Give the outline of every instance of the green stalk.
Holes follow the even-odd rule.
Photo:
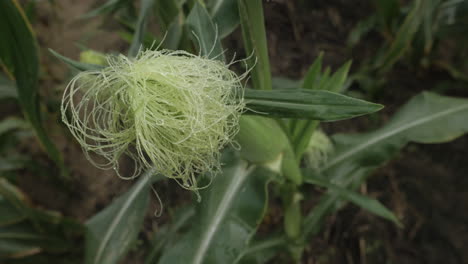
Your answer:
[[[249,68],[252,68],[251,74],[253,86],[254,89],[266,90],[270,90],[272,86],[270,66],[268,54],[266,35],[264,21],[263,9],[261,0],[238,0],[240,23],[242,28],[245,50],[247,56],[253,55],[247,62]]]
[[[301,210],[301,200],[303,199],[303,195],[301,193],[298,189],[296,185],[286,184],[282,186],[282,198],[284,210],[284,221],[283,223],[285,232],[287,237],[290,242],[288,249],[296,264],[300,261],[304,247],[304,244],[301,236],[303,228],[302,226],[303,218]]]

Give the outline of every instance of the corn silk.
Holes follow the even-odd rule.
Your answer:
[[[106,56],[108,67],[98,71],[87,71],[79,73],[70,81],[64,93],[61,108],[63,122],[67,125],[72,134],[81,145],[88,160],[97,167],[103,169],[115,169],[119,176],[126,179],[136,177],[141,171],[154,167],[157,172],[167,177],[176,179],[184,188],[197,190],[197,175],[210,171],[220,171],[220,151],[224,146],[232,141],[239,128],[238,121],[244,106],[242,80],[247,73],[239,76],[229,69],[230,64],[181,51],[157,51],[149,50],[140,52],[134,59],[123,56]],[[123,155],[128,156],[134,163],[134,172],[129,176],[122,176],[119,167]]]

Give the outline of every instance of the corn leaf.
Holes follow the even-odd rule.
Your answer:
[[[1,196],[0,197],[0,227],[8,225],[19,222],[25,219],[25,215],[20,212],[6,200]]]
[[[290,243],[284,236],[275,234],[269,237],[254,241],[250,243],[248,248],[243,251],[238,257],[234,263],[247,263],[258,264],[267,263],[277,255],[278,251],[284,250]]]
[[[219,33],[221,39],[227,36],[235,30],[238,26],[240,22],[239,19],[239,15],[238,11],[237,0],[208,0],[207,4],[209,12],[212,17],[214,22],[217,26]]]
[[[305,171],[303,173],[305,182],[311,184],[326,188],[330,190],[330,191],[339,195],[341,199],[349,201],[362,208],[374,214],[384,218],[393,222],[399,225],[401,225],[398,219],[393,212],[388,209],[378,201],[369,197],[360,194],[354,191],[336,185],[324,178],[316,177],[315,176],[313,171]]]
[[[145,260],[144,264],[151,264],[156,263],[161,253],[169,249],[174,243],[181,228],[184,228],[191,223],[195,214],[195,210],[194,206],[190,205],[179,209],[175,212],[173,217],[171,221],[158,229],[158,230],[154,235],[152,242],[151,250],[148,254]]]
[[[40,232],[32,227],[29,222],[23,221],[23,222],[6,226],[0,227],[0,259],[11,258],[17,258],[40,253],[43,251],[58,252],[64,252],[68,250],[72,247],[72,243],[59,236],[59,234]]]
[[[263,90],[268,90],[272,89],[270,66],[264,21],[263,9],[261,0],[238,0],[239,14],[243,34],[244,46],[247,56],[254,55],[249,59],[247,61],[249,68],[252,68],[251,74],[253,86],[254,89]]]
[[[62,170],[62,175],[65,175],[66,171],[60,154],[48,136],[43,127],[40,114],[38,99],[38,85],[39,63],[36,40],[33,34],[31,26],[28,22],[22,10],[16,1],[10,0],[0,1],[0,40],[0,59],[5,67],[15,79],[18,93],[18,99],[26,118],[31,124],[38,138],[49,155]]]
[[[322,67],[323,53],[322,51],[309,68],[306,74],[303,79],[302,86],[302,88],[307,89],[318,89],[318,83],[320,79],[321,75]]]
[[[96,8],[90,11],[86,14],[82,16],[83,19],[87,19],[100,15],[110,13],[112,13],[116,11],[130,2],[132,2],[129,0],[108,0],[107,2]]]
[[[34,216],[32,211],[27,203],[27,199],[25,194],[23,193],[6,179],[0,178],[0,196],[12,206],[21,214],[29,218],[33,223],[36,228],[39,228],[39,224],[37,220]]]
[[[218,59],[223,61],[225,60],[219,36],[217,29],[210,16],[207,10],[197,1],[196,1],[186,20],[186,24],[192,33],[192,39],[195,44],[199,45],[199,49],[200,55]]]
[[[264,215],[266,208],[267,195],[266,186],[268,182],[274,179],[275,175],[265,169],[254,167],[236,157],[230,157],[226,158],[222,174],[217,175],[209,187],[201,191],[202,200],[198,205],[191,229],[179,239],[173,247],[165,252],[158,263],[162,264],[171,263],[202,264],[219,263],[233,263],[246,247]]]
[[[468,21],[467,17],[468,11],[468,2],[462,0],[460,1],[444,1],[438,8],[438,18],[437,22],[440,22],[436,25],[437,27],[437,31],[433,33],[438,37],[443,38],[449,36],[453,36],[457,37],[461,39],[466,39],[466,34],[468,31],[468,26],[467,28]]]
[[[44,235],[37,234],[33,228],[29,225],[23,224],[16,225],[4,227],[0,227],[0,259],[4,259],[14,257],[33,255],[38,253],[42,250],[41,246],[48,243],[53,242]]]
[[[322,74],[321,72],[323,52],[321,53],[311,66],[303,80],[302,88],[314,90],[325,90],[333,92],[342,92],[351,64],[351,62],[347,62],[342,66],[329,78],[327,71]],[[290,126],[291,139],[296,156],[299,162],[310,141],[312,135],[319,124],[319,122],[314,120],[299,120],[295,119],[290,121]]]
[[[28,123],[21,119],[20,119],[12,117],[11,118],[7,118],[3,120],[0,121],[0,135],[1,135],[10,131],[18,129],[28,129],[29,127]]]
[[[384,29],[388,30],[391,28],[391,24],[392,20],[398,17],[400,9],[400,4],[398,0],[375,0],[377,1],[373,1],[377,11],[376,18],[380,21],[381,25]]]
[[[298,89],[293,91],[289,90],[281,90],[265,91],[246,89],[244,97],[246,101],[249,113],[267,116],[308,119],[324,121],[334,121],[346,119],[378,111],[383,107],[381,105],[372,103],[338,94],[326,91]]]
[[[0,179],[0,259],[15,257],[21,257],[38,254],[44,251],[60,253],[71,251],[74,246],[71,238],[82,233],[82,226],[73,220],[64,218],[56,212],[40,210],[31,206],[28,202],[26,195],[5,179]]]
[[[381,59],[377,61],[377,66],[382,73],[388,71],[403,55],[411,46],[411,43],[420,27],[423,21],[424,15],[425,5],[427,5],[429,1],[421,0],[414,0],[410,13],[406,17],[403,23],[399,29],[396,35],[394,40]]]
[[[155,12],[158,19],[158,23],[162,27],[160,31],[165,32],[169,30],[170,26],[177,18],[179,14],[182,10],[181,11],[183,3],[184,5],[185,0],[156,0],[155,5]]]
[[[333,138],[335,142],[335,151],[328,161],[317,173],[345,189],[354,190],[376,169],[395,156],[408,142],[425,143],[441,143],[450,141],[468,132],[468,99],[441,96],[433,93],[425,92],[416,96],[403,106],[385,126],[372,132],[352,135],[335,135]],[[314,209],[307,215],[305,223],[305,234],[310,235],[318,232],[322,221],[325,216],[338,208],[337,203],[340,199],[338,194],[332,192],[325,195]]]
[[[19,157],[11,156],[7,157],[7,158],[0,156],[0,177],[4,177],[3,173],[6,172],[22,169],[27,165],[28,161],[28,160],[20,156]]]
[[[96,70],[96,71],[101,69],[105,67],[104,66],[93,64],[79,62],[71,59],[62,55],[55,51],[49,48],[49,52],[57,58],[72,68],[81,71],[92,71]]]
[[[126,254],[135,241],[143,223],[143,220],[146,213],[149,202],[149,198],[151,187],[151,177],[153,172],[150,171],[141,176],[139,181],[128,191],[117,199],[109,206],[86,222],[87,231],[86,236],[85,259],[85,264],[106,264],[117,263],[120,258]]]
[[[348,46],[352,47],[358,44],[362,37],[364,36],[375,28],[377,23],[378,15],[374,14],[363,20],[359,21],[353,29],[349,34],[347,41]]]
[[[14,82],[9,80],[2,75],[0,75],[0,100],[3,99],[7,99],[12,98],[17,99],[18,97],[18,93]]]
[[[169,26],[167,32],[166,37],[162,45],[164,48],[173,50],[177,50],[182,39],[183,35],[183,23],[182,16],[178,16]]]
[[[330,77],[327,82],[323,84],[324,85],[318,89],[339,93],[342,93],[344,89],[345,84],[351,65],[351,61],[349,61],[343,65],[334,73]]]
[[[332,121],[340,120],[354,117],[374,112],[380,110],[382,105],[370,103],[365,101],[326,91],[298,89],[292,89],[284,90],[278,89],[271,91],[262,91],[246,89],[244,96],[246,102],[251,114],[258,114],[266,116],[282,117],[286,117]],[[52,54],[70,66],[79,70],[96,70],[104,67],[103,66],[80,63],[65,57],[50,49]]]
[[[137,21],[133,38],[128,53],[129,57],[135,57],[138,53],[138,52],[142,47],[142,42],[144,38],[148,18],[151,13],[152,8],[154,4],[155,0],[142,0]]]

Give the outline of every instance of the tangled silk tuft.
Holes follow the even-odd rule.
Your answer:
[[[219,162],[220,150],[229,143],[238,131],[238,120],[244,107],[242,80],[246,74],[239,76],[229,69],[223,62],[198,56],[182,51],[156,51],[148,50],[139,53],[135,60],[122,56],[107,56],[109,66],[99,71],[88,71],[79,73],[68,85],[63,96],[61,109],[63,121],[81,145],[88,159],[96,166],[103,169],[113,168],[119,173],[119,159],[124,153],[135,162],[135,170],[132,176],[122,178],[133,178],[143,170],[154,167],[158,173],[177,180],[184,188],[197,190],[196,175],[209,171],[218,171],[220,166]],[[105,160],[93,157],[90,153],[100,154]]]

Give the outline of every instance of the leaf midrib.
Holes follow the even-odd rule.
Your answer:
[[[289,101],[285,99],[281,101],[276,101],[265,99],[247,99],[245,100],[247,104],[255,104],[270,105],[274,104],[275,106],[277,105],[281,105],[288,106],[292,105],[304,108],[324,107],[331,106],[339,106],[351,108],[377,108],[380,106],[377,104],[358,102],[362,104],[356,104],[357,100],[355,101],[351,101],[348,103],[314,103],[302,101],[295,101],[293,100]]]
[[[215,16],[218,12],[223,2],[223,0],[216,0],[214,5],[213,6],[211,11],[212,11],[211,13],[214,18]]]
[[[213,217],[212,217],[210,222],[205,225],[208,226],[207,231],[202,234],[201,242],[198,248],[196,248],[193,260],[193,264],[199,264],[203,262],[206,253],[211,243],[216,232],[219,228],[222,222],[225,217],[227,212],[231,205],[229,205],[247,177],[253,170],[254,166],[247,168],[247,164],[242,161],[242,163],[238,165],[234,174],[232,183],[228,186],[227,191],[219,204],[216,209]]]
[[[322,168],[321,171],[324,171],[332,167],[338,163],[348,158],[349,157],[354,155],[364,149],[385,139],[404,131],[439,118],[462,110],[468,109],[468,105],[465,104],[454,108],[443,111],[433,115],[429,116],[423,118],[407,124],[399,127],[397,129],[384,133],[369,140],[345,152],[338,156],[333,159]]]
[[[144,177],[144,180],[140,181],[132,193],[125,202],[121,208],[121,209],[117,215],[112,221],[109,226],[110,227],[105,233],[98,249],[95,257],[93,263],[100,263],[99,261],[107,245],[110,238],[114,232],[115,229],[123,217],[126,211],[128,210],[135,199],[140,192],[142,188],[146,186],[152,175],[155,169],[153,168],[140,177]]]

